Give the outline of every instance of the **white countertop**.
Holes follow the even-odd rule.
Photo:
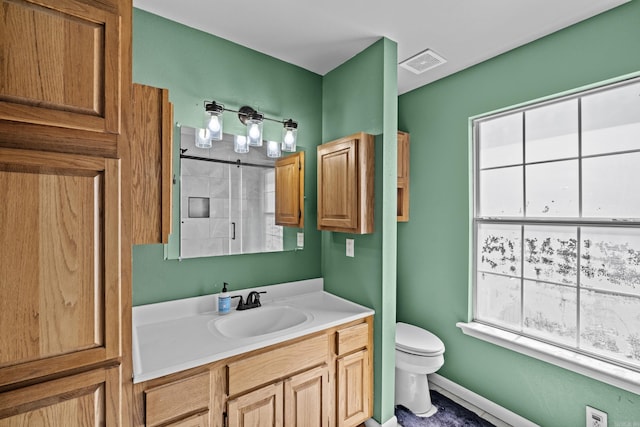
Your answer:
[[[239,312],[235,310],[236,300],[232,300],[232,312],[223,316],[216,312],[217,296],[211,295],[133,307],[133,344],[134,384],[202,365],[292,339],[375,314],[373,310],[323,291],[323,282],[321,278],[241,290],[229,294],[246,296],[250,291],[267,291],[261,297],[262,307],[288,306],[304,312],[308,319],[301,324],[279,331],[249,338],[227,338],[209,325],[222,317],[231,321],[236,317],[249,312],[256,313],[261,307]]]

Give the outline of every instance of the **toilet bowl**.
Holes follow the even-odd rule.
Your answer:
[[[432,415],[438,410],[431,403],[427,375],[436,372],[444,363],[444,345],[438,337],[430,332],[416,326],[398,322],[396,326],[396,356],[395,405],[402,405],[418,416],[427,417]]]

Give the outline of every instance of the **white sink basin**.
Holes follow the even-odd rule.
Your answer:
[[[230,314],[215,320],[209,322],[209,329],[213,332],[217,332],[226,337],[231,338],[243,338],[254,337],[281,331],[291,328],[311,320],[312,316],[300,310],[287,306],[272,306],[270,307],[262,307],[251,309],[244,311],[235,311]]]

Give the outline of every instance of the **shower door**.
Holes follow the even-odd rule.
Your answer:
[[[239,165],[213,159],[203,159],[181,158],[181,197],[182,201],[181,218],[181,258],[187,258],[283,250],[282,227],[276,226],[274,209],[275,201],[274,168],[266,166]]]

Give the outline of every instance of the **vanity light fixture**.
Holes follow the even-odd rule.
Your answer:
[[[197,130],[195,138],[195,146],[204,149],[208,149],[212,147],[211,133],[208,128],[203,128]]]
[[[209,134],[199,132],[203,138],[196,137],[196,146],[203,148],[211,148],[211,140],[222,140],[223,127],[222,113],[225,111],[237,113],[240,121],[247,126],[246,137],[240,139],[236,138],[234,145],[234,151],[238,153],[244,153],[248,152],[250,146],[261,147],[263,142],[262,135],[264,119],[283,124],[282,140],[277,149],[273,146],[273,141],[268,142],[267,156],[272,157],[281,157],[281,151],[295,152],[297,144],[297,133],[298,123],[291,119],[285,120],[280,120],[267,117],[253,108],[248,106],[244,106],[237,110],[227,108],[215,101],[204,101],[207,122],[204,130]]]
[[[264,115],[258,112],[252,108],[247,106],[244,106],[240,108],[238,116],[241,122],[246,125],[247,129],[246,134],[249,146],[256,147],[262,146],[262,135]]]
[[[207,124],[206,128],[211,132],[210,136],[212,140],[222,140],[223,136],[222,128],[223,126],[223,119],[222,115],[224,108],[224,106],[215,102],[205,104],[205,110],[208,116]]]
[[[267,157],[272,158],[277,158],[281,157],[281,143],[280,143],[276,141],[267,141],[267,152],[266,150]]]
[[[282,151],[291,152],[295,152],[297,143],[297,122],[293,121],[291,118],[283,122],[284,126],[283,130],[282,147]]]
[[[249,151],[249,146],[248,141],[246,136],[242,135],[235,135],[234,138],[234,151],[237,153],[241,154],[248,153]]]

